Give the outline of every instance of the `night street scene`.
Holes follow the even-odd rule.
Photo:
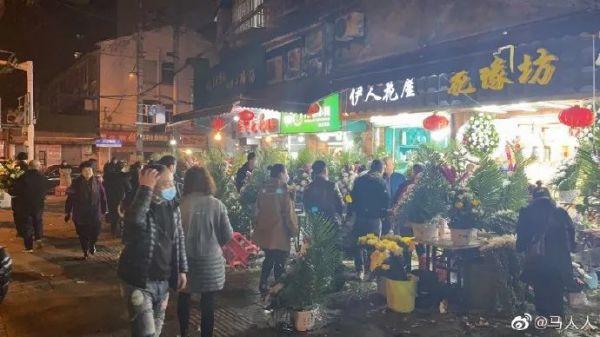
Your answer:
[[[600,337],[600,0],[0,0],[0,337],[535,337]]]

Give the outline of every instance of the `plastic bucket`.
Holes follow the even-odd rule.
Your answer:
[[[313,329],[315,324],[315,317],[314,310],[310,310],[308,311],[297,311],[293,312],[294,326],[297,332],[305,332]]]
[[[423,223],[420,224],[415,223],[411,224],[413,230],[413,234],[416,241],[421,242],[428,242],[435,241],[438,236],[438,229],[435,224]]]
[[[395,312],[404,313],[410,313],[415,309],[415,305],[417,278],[413,276],[409,276],[409,280],[405,281],[398,281],[387,279],[386,282],[386,296],[388,308]]]

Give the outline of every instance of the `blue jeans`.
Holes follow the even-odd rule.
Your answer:
[[[169,298],[169,285],[168,281],[148,281],[146,289],[139,288],[126,284],[124,286],[124,292],[130,317],[132,337],[159,337],[161,333],[164,321]]]

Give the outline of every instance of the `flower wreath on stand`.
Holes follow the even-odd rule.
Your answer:
[[[482,113],[478,113],[470,118],[469,123],[464,133],[463,143],[469,153],[474,156],[480,158],[486,157],[494,152],[499,145],[499,135],[493,123],[493,119],[491,115]]]
[[[15,181],[22,175],[25,173],[15,161],[9,161],[4,163],[0,163],[0,190],[5,191],[10,194]]]

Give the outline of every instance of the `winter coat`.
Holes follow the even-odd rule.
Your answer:
[[[104,172],[104,186],[106,191],[108,202],[112,205],[117,205],[121,203],[125,197],[127,193],[131,190],[131,185],[128,174],[119,171],[113,170],[108,171]]]
[[[528,252],[538,239],[545,238],[543,256],[534,255],[534,260],[531,253],[526,254],[522,280],[530,284],[543,281],[543,275],[553,274],[559,277],[565,286],[573,283],[572,263],[570,253],[575,248],[574,229],[573,222],[565,210],[556,206],[549,198],[539,198],[533,200],[529,205],[520,211],[517,227],[517,250],[521,252]]]
[[[67,191],[67,199],[65,205],[65,214],[72,214],[72,219],[75,224],[90,224],[99,223],[104,215],[107,211],[107,204],[105,191],[103,186],[96,177],[91,177],[91,191],[90,195],[87,195],[86,186],[87,182],[84,177],[80,176],[75,179]]]
[[[298,234],[298,219],[295,211],[294,204],[286,183],[278,179],[270,178],[259,191],[257,199],[256,210],[256,226],[253,237],[254,241],[263,249],[280,250],[290,252],[290,239]]]
[[[230,224],[225,205],[218,198],[200,193],[193,193],[183,197],[181,204],[182,225],[185,233],[187,255],[189,268],[188,279],[190,292],[196,293],[217,291],[223,289],[225,282],[225,261],[221,247],[228,243],[232,238],[233,230]]]
[[[252,171],[249,166],[249,162],[247,162],[237,171],[235,179],[235,184],[236,188],[239,192],[245,183],[246,178]]]
[[[145,186],[140,186],[130,206],[125,214],[124,222],[123,241],[125,245],[120,257],[117,273],[120,278],[129,285],[145,289],[149,278],[149,271],[157,238],[157,224],[150,208],[153,198],[153,190]],[[179,273],[187,273],[188,267],[185,249],[185,240],[179,208],[175,208],[174,220],[173,252],[172,256],[170,285],[173,289],[177,288]]]
[[[386,174],[382,175],[385,182],[386,182],[386,186],[388,190],[388,195],[392,198],[395,196],[398,191],[402,188],[406,181],[406,180],[405,176],[400,173],[396,172],[393,172],[388,178]]]
[[[20,204],[19,209],[25,212],[37,213],[43,211],[46,195],[50,186],[48,179],[40,172],[34,169],[29,169],[15,181],[13,188],[13,192]]]
[[[385,181],[380,175],[369,172],[357,178],[354,183],[353,189],[351,193],[352,201],[352,210],[359,218],[372,219],[382,218],[386,216],[387,210],[389,208],[390,198]]]
[[[303,201],[305,210],[311,214],[319,214],[333,221],[337,224],[341,224],[341,218],[344,208],[344,204],[342,195],[335,183],[328,180],[320,176],[316,176],[312,182],[305,188]]]

